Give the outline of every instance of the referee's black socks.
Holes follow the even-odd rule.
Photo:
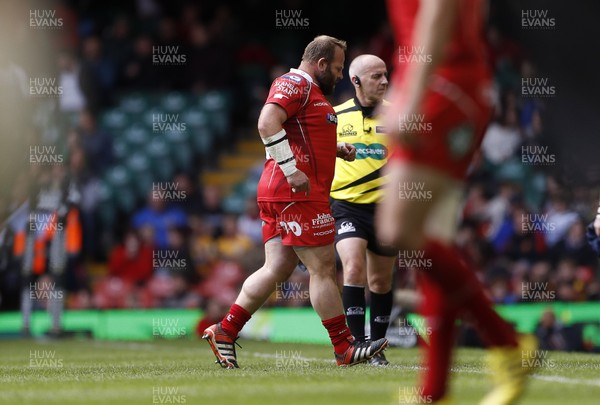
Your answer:
[[[372,341],[379,339],[384,338],[386,334],[390,320],[390,316],[393,304],[393,293],[391,289],[388,293],[380,294],[370,291],[370,337]]]
[[[358,339],[364,339],[365,333],[365,308],[366,304],[365,293],[365,287],[343,285],[342,297],[347,323],[353,336]]]

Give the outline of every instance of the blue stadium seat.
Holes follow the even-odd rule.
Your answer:
[[[181,111],[188,106],[189,102],[189,97],[183,93],[177,92],[171,92],[164,96],[161,101],[161,107],[165,110],[169,112],[177,112]]]
[[[131,150],[126,140],[121,137],[114,137],[112,142],[113,148],[113,153],[118,162],[122,162],[129,155]]]
[[[144,199],[151,188],[152,187],[153,177],[151,170],[151,162],[149,158],[145,153],[145,151],[137,151],[130,155],[126,162],[126,166],[130,173],[131,177],[131,184],[135,191],[138,198]]]
[[[131,124],[131,118],[129,114],[122,110],[118,109],[113,109],[105,112],[100,116],[99,124],[101,127],[111,131],[115,131],[121,130],[125,128]]]
[[[112,195],[117,207],[126,212],[130,212],[135,208],[136,202],[136,195],[131,187],[132,179],[130,174],[126,167],[118,165],[109,169],[106,175],[105,183],[109,190],[110,195]]]
[[[130,126],[123,131],[124,138],[130,146],[136,150],[141,147],[147,143],[151,135],[150,130],[142,125],[137,123]]]
[[[138,114],[146,110],[150,104],[149,96],[141,93],[131,93],[121,98],[119,105],[119,109],[124,112],[134,114]]]

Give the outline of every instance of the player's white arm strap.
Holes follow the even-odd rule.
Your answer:
[[[293,174],[298,170],[296,167],[296,160],[290,147],[286,132],[283,128],[282,130],[268,137],[262,138],[266,150],[269,156],[271,156],[279,166],[285,176],[287,177]]]

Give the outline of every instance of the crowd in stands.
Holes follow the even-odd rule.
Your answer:
[[[179,172],[168,180],[186,193],[179,202],[156,198],[148,188],[146,201],[136,203],[131,212],[121,212],[109,228],[102,215],[102,194],[98,183],[115,162],[114,135],[99,125],[99,116],[118,103],[121,96],[140,91],[155,94],[177,91],[200,95],[211,90],[235,91],[236,107],[230,113],[230,146],[240,132],[245,137],[256,136],[255,120],[273,78],[298,64],[304,42],[284,47],[250,36],[241,41],[240,17],[227,2],[207,10],[195,2],[185,2],[177,8],[149,1],[136,3],[139,7],[93,17],[63,3],[58,9],[69,23],[64,29],[54,61],[63,96],[37,102],[36,136],[40,143],[59,145],[66,164],[52,169],[69,179],[67,183],[79,190],[79,197],[72,202],[79,210],[83,232],[82,249],[68,261],[64,284],[67,290],[66,308],[204,308],[216,318],[232,302],[245,276],[263,264],[261,222],[254,197],[247,200],[242,213],[224,210],[222,189],[201,183],[202,162],[197,161],[191,170]],[[480,155],[471,167],[457,242],[467,259],[477,270],[496,304],[552,300],[571,301],[600,300],[597,257],[585,242],[585,227],[595,213],[598,191],[563,183],[560,173],[560,154],[544,135],[544,100],[521,95],[521,78],[535,75],[536,66],[519,46],[506,37],[493,25],[488,30],[490,62],[495,70],[495,116],[485,135]],[[349,42],[347,62],[360,53],[376,53],[391,63],[393,58],[393,42],[383,18],[380,30],[356,43]],[[152,60],[158,49],[178,49],[174,54],[185,55],[185,62],[157,66]],[[397,287],[412,287],[411,269],[397,268]],[[347,75],[335,93],[334,102],[341,102],[352,95]],[[308,291],[308,274],[298,267],[291,281]],[[307,300],[273,298],[268,305],[311,305]],[[49,171],[36,169],[34,181],[40,182]],[[535,288],[542,289],[545,295],[529,294]],[[16,188],[13,193],[16,200],[24,191]],[[542,163],[530,160],[532,154],[542,159]],[[227,149],[222,144],[214,153]]]

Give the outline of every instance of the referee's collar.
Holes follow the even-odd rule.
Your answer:
[[[354,102],[357,107],[362,111],[363,117],[365,117],[372,118],[375,110],[375,107],[365,107],[361,105],[357,97],[355,95],[354,98]]]

